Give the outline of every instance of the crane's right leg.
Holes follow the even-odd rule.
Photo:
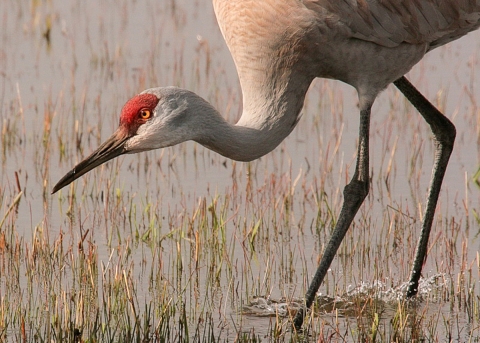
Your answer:
[[[409,298],[415,296],[418,291],[418,285],[423,265],[427,256],[429,235],[432,227],[434,215],[438,200],[442,183],[451,153],[453,149],[456,133],[455,125],[446,117],[425,98],[404,76],[394,82],[395,85],[417,109],[430,126],[434,137],[435,147],[435,155],[431,181],[428,192],[425,212],[423,220],[422,228],[417,246],[409,284],[406,296]]]
[[[305,312],[312,304],[319,287],[323,280],[350,225],[369,191],[369,135],[370,117],[372,102],[369,102],[361,108],[360,117],[359,142],[356,167],[354,175],[349,184],[347,184],[344,190],[344,202],[336,225],[329,242],[325,249],[322,259],[307,292],[305,296],[305,306],[298,311],[294,319],[294,325],[296,329],[300,329],[303,323]]]

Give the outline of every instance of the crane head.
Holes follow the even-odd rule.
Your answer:
[[[98,166],[120,155],[128,153],[133,153],[156,148],[158,146],[148,146],[149,142],[138,138],[140,136],[149,137],[148,132],[150,130],[145,130],[158,114],[157,106],[160,100],[159,96],[147,91],[144,92],[131,98],[124,106],[121,113],[119,126],[115,133],[102,144],[89,156],[79,163],[60,180],[53,188],[52,194],[69,184],[84,174]]]
[[[79,163],[60,180],[53,188],[52,194],[69,184],[84,174],[98,166],[120,155],[134,153],[171,146],[189,140],[196,140],[211,126],[217,125],[222,119],[211,105],[193,92],[175,87],[160,87],[146,90],[130,99],[124,106],[121,113],[119,127],[104,143],[89,156]]]

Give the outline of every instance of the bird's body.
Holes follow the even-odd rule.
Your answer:
[[[321,282],[345,234],[369,190],[369,127],[371,107],[379,92],[393,82],[419,111],[432,129],[436,146],[434,165],[423,224],[407,296],[416,295],[422,265],[425,259],[429,234],[443,178],[455,137],[455,129],[452,123],[429,103],[403,76],[429,51],[460,37],[480,27],[480,0],[213,0],[214,9],[222,32],[235,62],[243,94],[243,112],[237,124],[228,123],[212,105],[192,92],[174,87],[166,87],[149,89],[129,100],[122,110],[119,129],[91,155],[81,162],[56,184],[54,193],[93,168],[119,155],[166,147],[189,140],[193,140],[227,157],[241,161],[249,161],[264,155],[272,150],[291,133],[298,121],[307,91],[312,81],[317,77],[340,80],[355,87],[359,95],[360,121],[358,156],[354,175],[344,192],[344,204],[331,239],[324,252],[322,260],[306,296],[306,307],[310,306]],[[303,311],[299,311],[294,323],[298,327],[303,323]]]
[[[236,64],[243,94],[243,114],[239,124],[246,125],[258,122],[265,112],[259,113],[267,106],[272,106],[277,117],[283,108],[277,108],[284,102],[288,102],[289,116],[287,123],[275,120],[281,127],[286,127],[288,122],[295,122],[296,113],[302,108],[303,98],[312,80],[317,77],[339,80],[355,87],[360,94],[373,100],[381,90],[407,72],[429,51],[478,28],[480,24],[480,1],[444,0],[431,1],[421,0],[400,1],[396,0],[359,1],[349,0],[284,0],[280,1],[236,0],[213,0],[214,7],[220,27]]]

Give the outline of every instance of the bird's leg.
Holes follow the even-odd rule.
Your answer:
[[[359,142],[357,160],[355,172],[351,181],[344,189],[344,202],[338,220],[328,244],[326,247],[319,266],[316,272],[305,296],[305,308],[301,308],[296,314],[294,321],[294,325],[296,329],[300,329],[302,325],[306,309],[310,308],[314,300],[319,287],[323,280],[350,225],[369,191],[369,137],[370,115],[372,103],[369,103],[361,108],[360,117]]]
[[[424,262],[426,258],[427,248],[430,233],[434,215],[442,183],[450,156],[453,149],[456,132],[455,125],[447,118],[426,99],[404,76],[394,82],[395,85],[416,108],[430,126],[434,136],[435,146],[435,154],[432,175],[427,196],[426,207],[422,228],[416,250],[415,258],[411,273],[410,280],[406,296],[411,297],[416,295],[418,291],[418,284]]]

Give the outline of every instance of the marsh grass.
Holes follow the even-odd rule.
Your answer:
[[[377,103],[372,124],[372,189],[339,251],[302,332],[292,332],[291,322],[329,238],[341,206],[343,186],[349,181],[355,163],[357,122],[353,90],[329,81],[315,81],[307,98],[304,117],[290,137],[268,156],[251,163],[234,163],[192,143],[158,151],[120,158],[90,173],[53,196],[49,194],[52,184],[115,130],[121,105],[132,95],[148,87],[172,84],[192,89],[211,101],[233,123],[240,113],[241,99],[233,65],[212,15],[210,2],[154,1],[138,2],[124,0],[117,2],[0,2],[0,16],[4,18],[0,35],[1,132],[0,241],[0,342],[402,342],[479,341],[479,299],[480,259],[478,253],[479,202],[478,146],[475,154],[480,114],[475,100],[476,59],[470,58],[468,67],[452,71],[458,80],[468,79],[459,92],[425,77],[437,60],[422,63],[412,74],[413,82],[426,89],[426,95],[454,119],[462,129],[437,212],[418,300],[407,303],[402,296],[413,256],[422,214],[433,150],[427,126],[395,90],[389,88]],[[446,48],[437,57],[444,66],[457,53]]]

